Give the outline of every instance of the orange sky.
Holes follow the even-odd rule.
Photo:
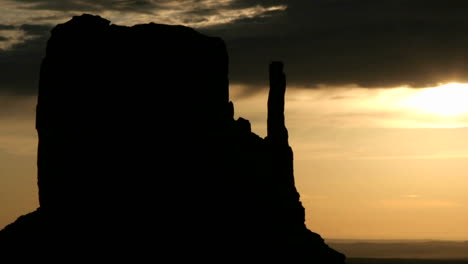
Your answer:
[[[335,89],[311,90],[288,88],[286,99],[286,120],[290,135],[290,142],[295,152],[295,170],[296,184],[306,211],[308,227],[328,238],[417,239],[449,239],[462,240],[468,238],[468,175],[467,106],[457,106],[459,111],[448,116],[444,105],[426,106],[424,102],[433,100],[434,92],[440,99],[440,88],[430,89],[367,89],[348,87]],[[237,115],[251,120],[253,130],[261,136],[265,136],[266,93],[260,93],[250,97],[239,97],[235,102]],[[451,109],[456,108],[451,99]]]
[[[446,110],[425,106],[424,100],[430,101],[434,92],[439,98],[443,96],[433,89],[366,89],[351,87],[311,90],[289,87],[286,96],[286,121],[295,157],[295,172],[296,184],[305,207],[308,227],[326,238],[397,239],[437,239],[464,240],[468,239],[468,145],[468,110],[462,106],[450,106],[452,110],[448,115]],[[14,102],[7,114],[0,115],[0,210],[0,228],[13,221],[19,216],[32,211],[38,206],[36,178],[36,157],[37,137],[34,129],[35,97],[1,97],[3,101]],[[253,131],[263,137],[266,133],[266,109],[267,89],[245,96],[240,85],[231,85],[231,98],[235,106],[236,117],[241,116],[251,121]]]

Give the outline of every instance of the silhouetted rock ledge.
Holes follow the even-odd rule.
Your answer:
[[[114,25],[101,17],[84,14],[53,28],[41,67],[36,124],[39,137],[38,156],[38,180],[40,207],[37,211],[20,217],[0,232],[2,256],[10,255],[18,259],[27,258],[46,260],[63,257],[64,263],[78,259],[95,260],[100,257],[106,260],[140,259],[176,263],[307,263],[345,263],[344,255],[328,247],[321,237],[306,228],[304,210],[294,184],[293,157],[284,120],[284,100],[286,81],[281,61],[270,64],[270,91],[268,103],[268,136],[263,139],[252,132],[249,121],[242,118],[235,120],[233,103],[229,101],[228,70],[228,56],[223,39],[203,35],[190,28],[150,23],[128,27]]]

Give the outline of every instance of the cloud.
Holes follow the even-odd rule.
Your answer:
[[[143,0],[10,0],[0,3],[0,8],[10,12],[4,12],[0,18],[1,45],[6,52],[1,52],[0,71],[7,67],[11,77],[0,81],[0,91],[35,91],[25,87],[36,81],[37,77],[13,80],[17,76],[32,76],[32,67],[39,64],[26,61],[23,54],[30,53],[30,59],[41,58],[48,33],[45,28],[67,21],[72,16],[87,12],[98,14],[108,19],[114,24],[129,25],[152,22],[170,24],[184,24],[195,28],[205,34],[219,36],[225,39],[230,58],[230,82],[248,87],[252,91],[268,85],[268,63],[273,60],[284,60],[289,85],[310,88],[325,88],[349,85],[370,88],[386,88],[399,86],[430,87],[449,82],[468,82],[468,31],[468,19],[462,10],[468,9],[468,2],[459,0],[381,0],[377,1],[363,0],[289,0],[264,1],[260,0],[163,0],[159,1]],[[16,61],[11,68],[5,60]],[[17,32],[16,37],[3,34]],[[40,49],[38,40],[44,41]],[[24,69],[17,65],[28,64]],[[29,28],[20,28],[25,23]],[[15,82],[22,85],[14,87]],[[30,28],[39,25],[36,29]]]
[[[0,51],[8,49],[17,44],[25,41],[24,37],[24,32],[12,25],[4,25],[0,24]]]
[[[19,28],[25,32],[28,36],[35,36],[40,37],[45,35],[49,33],[51,29],[51,27],[50,25],[30,24],[24,24],[19,27]]]
[[[0,2],[0,9],[12,11],[0,15],[0,71],[5,76],[0,79],[0,94],[36,94],[40,63],[44,55],[46,42],[50,35],[50,29],[56,24],[65,22],[75,15],[79,15],[83,12],[87,11],[96,13],[110,20],[115,24],[124,25],[131,25],[152,22],[170,24],[183,24],[199,28],[230,23],[237,20],[250,19],[263,16],[284,10],[286,6],[277,6],[272,3],[257,1],[239,1],[229,0],[219,1],[205,0],[157,1],[108,1],[104,0],[96,1],[86,0],[72,1],[40,0],[36,1],[24,0],[9,1]]]
[[[286,14],[269,19],[263,23],[244,23],[240,21],[230,24],[220,30],[214,30],[213,34],[220,34],[227,39],[232,59],[231,74],[237,82],[262,84],[266,66],[270,60],[279,59],[285,61],[289,84],[311,87],[354,84],[363,87],[392,87],[406,85],[414,87],[427,87],[451,81],[468,82],[468,66],[465,62],[468,58],[468,34],[466,30],[468,19],[462,11],[468,9],[468,1],[459,1],[381,0],[377,1],[359,0],[353,1],[339,0],[317,1],[293,0],[288,2]]]
[[[109,10],[149,12],[164,10],[196,10],[203,15],[214,11],[221,8],[238,9],[242,9],[258,5],[267,6],[273,6],[282,1],[266,1],[252,0],[248,1],[242,0],[14,0],[14,2],[25,4],[27,8],[33,9],[48,10],[73,11],[90,10],[98,11]]]
[[[108,0],[69,0],[65,1],[59,0],[14,0],[27,12],[34,12],[39,10],[43,10],[55,13],[45,17],[54,18],[58,18],[57,14],[67,14],[92,13],[106,16],[110,20],[115,23],[116,21],[126,23],[118,17],[131,15],[134,18],[123,19],[129,21],[139,21],[139,23],[146,23],[151,22],[171,24],[181,24],[194,27],[198,27],[209,26],[228,23],[240,19],[260,16],[273,11],[285,9],[286,5],[274,5],[275,1],[257,1],[221,0],[217,1],[211,0]]]
[[[71,11],[78,11],[82,10],[99,11],[112,9],[117,10],[143,10],[153,5],[152,2],[154,1],[142,0],[75,0],[14,0],[18,3],[27,4],[25,7],[32,9],[39,10],[48,10]],[[164,3],[169,1],[158,1]]]
[[[379,205],[385,208],[399,210],[417,210],[434,209],[457,208],[463,207],[460,203],[452,201],[445,200],[427,199],[416,199],[411,198],[407,199],[392,199],[382,200],[378,201]]]
[[[46,43],[49,36],[50,25],[31,25],[25,24],[18,27],[13,30],[9,30],[10,33],[6,35],[8,39],[6,40],[4,45],[0,41],[0,47],[4,49],[0,51],[0,71],[2,74],[2,78],[0,78],[0,95],[33,95],[37,94],[37,89],[39,76],[40,64],[45,52]]]
[[[0,30],[12,30],[16,28],[12,25],[4,25],[0,24]]]
[[[406,198],[413,199],[421,198],[421,195],[415,194],[409,194],[405,195],[402,195],[402,198]]]

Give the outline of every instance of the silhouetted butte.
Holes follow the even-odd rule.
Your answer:
[[[272,62],[270,66],[270,92],[268,102],[268,136],[263,139],[252,132],[249,121],[242,118],[235,120],[233,103],[229,101],[228,72],[228,56],[223,39],[203,35],[190,28],[150,23],[128,27],[114,25],[101,17],[84,14],[54,27],[41,65],[36,125],[39,137],[38,156],[38,177],[40,209],[19,218],[0,232],[0,242],[7,253],[34,252],[33,257],[44,260],[60,255],[71,257],[104,257],[108,260],[118,260],[123,257],[142,258],[147,260],[198,261],[213,263],[237,262],[244,263],[344,263],[344,255],[328,247],[321,237],[306,228],[304,210],[294,184],[293,157],[284,120],[284,101],[286,82],[282,62]]]

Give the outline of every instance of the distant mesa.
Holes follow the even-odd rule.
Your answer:
[[[190,28],[149,23],[128,27],[114,25],[99,16],[84,14],[54,28],[48,41],[46,55],[41,64],[36,123],[39,140],[37,163],[40,207],[34,212],[20,217],[0,232],[0,246],[6,253],[29,252],[28,256],[43,260],[62,255],[87,258],[104,257],[108,260],[117,260],[126,257],[176,262],[197,261],[216,263],[345,263],[345,256],[327,246],[321,237],[306,228],[304,210],[294,184],[293,157],[284,120],[284,100],[286,81],[282,62],[271,62],[270,67],[270,90],[268,102],[268,136],[263,139],[252,132],[249,121],[242,118],[234,119],[234,105],[229,101],[228,56],[223,39],[203,35]]]

